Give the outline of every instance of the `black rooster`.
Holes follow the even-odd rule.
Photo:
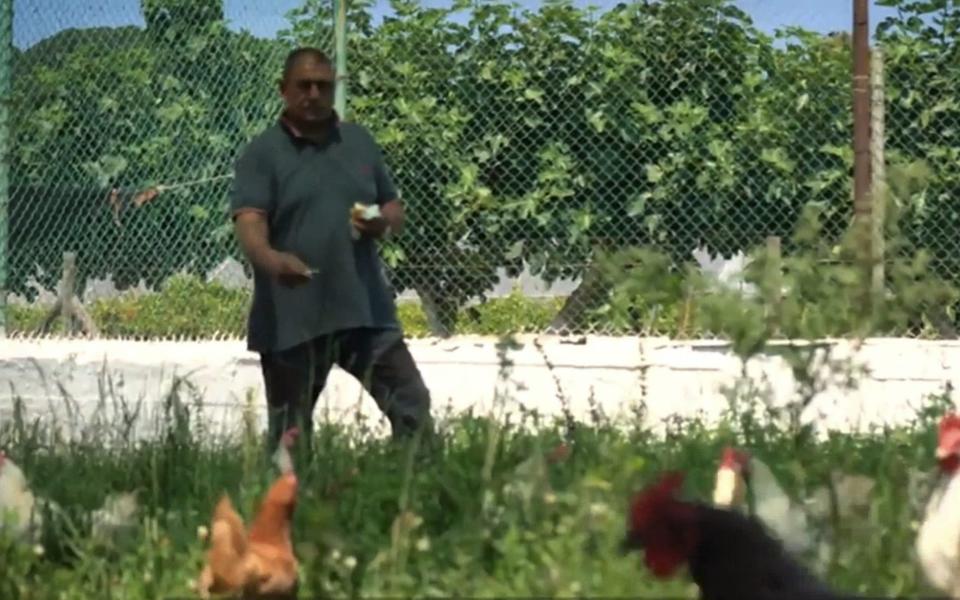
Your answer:
[[[671,577],[685,563],[692,579],[699,588],[701,600],[835,600],[861,598],[854,595],[838,595],[792,557],[778,540],[771,535],[759,521],[748,515],[678,498],[676,494],[684,481],[681,473],[667,473],[652,485],[634,496],[630,508],[627,533],[621,548],[624,552],[643,549],[645,564],[657,578]]]

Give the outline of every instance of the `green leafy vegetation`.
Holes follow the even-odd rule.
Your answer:
[[[216,337],[244,337],[251,294],[248,290],[228,287],[215,282],[206,282],[195,276],[186,274],[172,277],[156,292],[139,293],[129,292],[114,298],[100,299],[87,303],[86,307],[102,336],[132,339],[208,339]],[[563,298],[529,298],[516,291],[508,296],[490,299],[481,304],[463,307],[455,334],[495,335],[541,331],[547,327],[562,303]],[[12,334],[29,334],[37,331],[52,305],[10,304],[8,330]],[[419,302],[404,300],[398,302],[398,314],[406,333],[412,337],[422,337],[430,334],[427,318]],[[56,333],[63,332],[63,323],[58,317],[50,331]]]
[[[782,237],[785,258],[795,251],[786,242],[811,201],[821,207],[823,243],[836,244],[851,215],[852,122],[850,38],[791,29],[766,36],[730,0],[629,2],[599,14],[564,3],[549,2],[534,11],[501,4],[456,2],[450,8],[430,8],[411,0],[393,2],[399,17],[373,25],[370,2],[350,3],[348,116],[370,127],[384,148],[410,213],[407,233],[383,249],[399,291],[414,289],[422,300],[431,334],[474,328],[466,306],[494,284],[498,268],[516,274],[524,265],[547,281],[578,277],[582,283],[550,321],[555,329],[582,331],[599,324],[592,315],[608,300],[613,284],[600,273],[603,255],[652,247],[680,266],[700,244],[725,256],[759,247],[769,235]],[[306,0],[289,15],[289,26],[270,41],[228,29],[218,1],[144,0],[145,27],[64,31],[15,56],[12,110],[9,289],[20,294],[39,267],[41,284],[53,289],[64,250],[78,252],[80,279],[111,276],[123,288],[142,280],[155,288],[178,272],[205,273],[228,255],[238,257],[224,209],[232,161],[243,142],[275,118],[279,106],[275,86],[284,52],[299,42],[332,49],[332,4],[325,0]],[[927,251],[926,268],[956,285],[960,272],[957,243],[959,162],[954,138],[960,118],[954,62],[960,9],[952,4],[888,0],[899,11],[879,24],[876,39],[885,59],[885,150],[888,165],[927,161],[930,174],[923,186],[898,199],[905,252]],[[676,331],[693,331],[682,304],[665,310]],[[173,186],[145,196],[137,193],[159,184]]]

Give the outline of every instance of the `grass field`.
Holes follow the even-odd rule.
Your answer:
[[[615,428],[607,423],[556,423],[533,435],[516,426],[499,427],[484,419],[464,416],[444,425],[432,451],[411,452],[388,442],[330,427],[318,431],[316,461],[300,468],[303,485],[295,523],[295,544],[302,563],[302,597],[469,596],[511,597],[574,596],[696,597],[684,575],[671,582],[654,582],[643,570],[637,555],[621,557],[615,548],[623,532],[627,494],[665,467],[686,469],[689,493],[708,499],[720,446],[737,440],[764,458],[791,491],[821,485],[832,468],[875,477],[875,494],[869,515],[857,534],[838,532],[839,556],[828,577],[839,589],[883,596],[907,595],[924,591],[911,553],[918,511],[908,483],[910,470],[931,471],[936,419],[946,398],[940,399],[910,427],[863,436],[839,435],[820,442],[799,432],[790,435],[745,417],[710,431],[697,422],[674,422],[664,438],[639,427]],[[98,507],[108,492],[138,489],[143,507],[142,524],[128,546],[106,549],[93,546],[86,531],[55,537],[42,554],[29,547],[5,542],[0,551],[0,597],[8,599],[141,599],[197,597],[189,585],[199,572],[204,546],[198,535],[219,495],[226,490],[244,515],[248,515],[275,472],[252,429],[233,440],[208,437],[182,411],[172,410],[155,440],[109,447],[93,435],[79,441],[60,441],[49,429],[21,418],[2,424],[0,445],[23,468],[38,495],[54,498],[70,513]],[[553,463],[537,461],[563,442],[570,451],[566,459]]]

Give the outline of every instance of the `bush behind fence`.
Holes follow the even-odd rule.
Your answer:
[[[412,1],[393,2],[397,16],[375,26],[367,2],[349,3],[347,39],[347,116],[369,126],[382,144],[408,207],[408,231],[382,250],[396,291],[418,296],[430,332],[453,332],[500,277],[527,272],[546,281],[571,280],[566,297],[550,303],[554,314],[525,327],[563,331],[623,332],[606,317],[617,283],[604,273],[602,257],[649,246],[679,265],[697,256],[748,253],[778,235],[785,257],[798,249],[792,237],[805,207],[820,206],[824,241],[839,240],[852,218],[852,53],[847,32],[825,35],[794,28],[769,37],[728,0],[627,2],[599,14],[556,1],[525,11],[504,3],[456,3],[448,9],[426,8]],[[334,50],[333,4],[310,0],[288,15],[288,26],[270,40],[228,28],[221,0],[141,0],[145,26],[65,30],[13,55],[7,280],[9,292],[35,301],[29,281],[55,289],[64,252],[77,252],[79,289],[94,279],[111,278],[118,288],[157,287],[183,271],[203,277],[227,258],[242,260],[231,236],[225,202],[233,160],[240,146],[278,114],[276,83],[284,54],[298,42]],[[910,185],[890,186],[904,252],[929,252],[931,274],[960,284],[958,98],[957,56],[960,9],[951,4],[929,16],[924,5],[903,1],[898,14],[878,24],[873,48],[882,49],[883,81],[882,161]],[[676,305],[683,298],[663,296],[646,304]],[[69,11],[92,10],[93,2],[75,2]],[[11,320],[13,330],[37,319]],[[205,336],[201,329],[168,334]],[[149,338],[165,335],[151,325]],[[237,314],[224,321],[236,330]]]

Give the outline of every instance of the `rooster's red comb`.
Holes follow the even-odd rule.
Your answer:
[[[682,472],[666,472],[660,476],[658,480],[635,495],[631,504],[630,519],[630,525],[633,530],[644,530],[650,523],[660,520],[671,506],[677,504],[676,492],[683,486],[684,476]]]
[[[281,444],[285,447],[289,449],[292,447],[297,438],[300,434],[300,429],[296,426],[292,426],[284,432],[281,436]]]
[[[941,434],[948,430],[955,429],[960,429],[960,416],[952,412],[944,415],[941,419],[939,426],[939,431]]]
[[[720,467],[734,467],[736,466],[745,467],[749,461],[749,453],[731,446],[725,446],[721,454]]]

